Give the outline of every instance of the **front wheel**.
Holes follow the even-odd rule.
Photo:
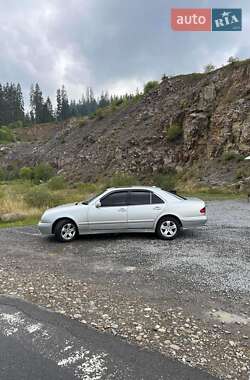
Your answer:
[[[181,225],[179,221],[175,218],[170,216],[168,217],[166,216],[161,219],[158,223],[156,228],[156,232],[157,236],[161,239],[168,240],[172,240],[176,238],[179,234],[181,230]]]
[[[63,242],[68,242],[72,241],[77,237],[78,233],[77,227],[75,223],[72,221],[67,219],[63,219],[58,222],[55,227],[55,236],[58,241]]]

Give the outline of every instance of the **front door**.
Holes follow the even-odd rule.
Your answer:
[[[89,221],[89,229],[93,231],[101,231],[106,230],[107,232],[111,232],[115,230],[127,230],[127,205],[128,191],[114,191],[100,199],[101,207],[96,207],[95,203],[89,207],[88,219]]]

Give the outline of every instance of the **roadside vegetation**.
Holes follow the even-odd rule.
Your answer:
[[[176,142],[182,138],[183,136],[183,127],[181,125],[177,124],[172,124],[171,126],[166,129],[166,135],[167,141],[173,143],[171,142]]]
[[[186,196],[198,196],[205,200],[224,199],[236,199],[246,196],[228,188],[214,188],[198,185],[191,181],[190,178],[195,178],[196,174],[195,169],[192,169],[179,172],[170,168],[165,172],[155,174],[149,178],[145,178],[140,180],[134,176],[126,174],[117,174],[108,179],[103,179],[96,183],[70,183],[61,175],[57,175],[52,167],[47,164],[43,163],[34,167],[24,167],[19,170],[13,168],[8,170],[0,169],[0,227],[6,227],[28,225],[32,225],[37,223],[41,215],[46,208],[53,207],[61,204],[77,202],[83,201],[91,197],[109,187],[119,187],[135,185],[154,185],[170,191],[177,190],[177,193]],[[240,178],[246,174],[242,169],[237,174]]]

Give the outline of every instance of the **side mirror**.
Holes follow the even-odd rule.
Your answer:
[[[101,202],[99,201],[97,201],[95,205],[96,208],[100,208],[101,206]]]

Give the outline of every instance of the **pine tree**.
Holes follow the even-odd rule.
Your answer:
[[[31,111],[32,111],[35,118],[35,122],[37,123],[41,123],[43,122],[43,118],[44,108],[43,106],[44,104],[42,92],[40,88],[38,83],[36,83],[35,88],[32,84],[30,95],[30,101]]]
[[[64,85],[63,84],[61,91],[61,118],[62,120],[66,120],[69,116],[69,103],[67,93]]]
[[[62,102],[61,91],[59,88],[57,91],[56,98],[57,104],[56,111],[56,115],[57,121],[62,121]]]
[[[54,120],[54,116],[53,109],[51,101],[49,97],[47,97],[46,101],[43,105],[43,122],[45,123],[52,122]]]

